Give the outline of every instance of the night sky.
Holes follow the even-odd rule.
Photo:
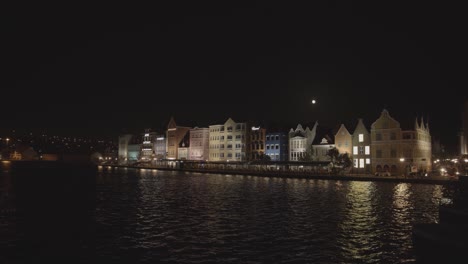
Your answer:
[[[206,125],[222,123],[230,116],[236,121],[254,120],[266,124],[294,125],[318,120],[319,124],[334,127],[342,123],[349,124],[352,131],[358,118],[363,118],[369,128],[385,107],[406,129],[412,129],[415,116],[429,118],[433,137],[450,146],[455,145],[460,123],[460,110],[467,97],[465,79],[466,45],[463,8],[440,2],[413,4],[345,2],[308,1],[308,6],[286,2],[278,4],[240,6],[234,3],[219,5],[175,2],[150,6],[38,6],[2,14],[3,47],[6,83],[1,93],[2,120],[0,129],[47,129],[52,132],[94,135],[117,135],[123,131],[164,127],[173,115],[179,125]],[[310,103],[313,98],[319,102],[315,105]]]

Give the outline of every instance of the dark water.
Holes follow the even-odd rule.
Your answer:
[[[53,179],[45,185],[39,174],[32,184],[17,180],[7,173],[1,175],[0,185],[7,194],[2,206],[13,209],[15,213],[4,213],[0,218],[0,263],[49,263],[57,261],[61,263],[416,263],[411,238],[412,223],[438,222],[438,204],[441,199],[451,198],[452,192],[447,186],[399,183],[286,179],[245,176],[187,173],[164,171],[102,168],[90,184]],[[61,172],[61,176],[66,177],[70,172]]]

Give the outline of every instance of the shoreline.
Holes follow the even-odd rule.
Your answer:
[[[451,185],[458,184],[458,179],[452,179],[448,177],[413,178],[391,176],[387,177],[359,174],[337,175],[324,175],[308,174],[300,172],[296,173],[289,171],[276,172],[274,171],[251,171],[229,170],[201,169],[195,169],[175,168],[151,166],[142,167],[142,166],[121,165],[112,165],[97,165],[103,168],[109,167],[116,168],[147,169],[154,170],[176,171],[183,172],[205,173],[213,174],[255,176],[277,178],[308,179],[331,180],[360,181],[379,181],[388,182],[407,183],[428,184]]]

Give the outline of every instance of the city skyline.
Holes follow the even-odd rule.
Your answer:
[[[230,117],[237,121],[248,120],[289,125],[317,122],[334,128],[342,123],[353,126],[360,117],[368,127],[377,119],[383,109],[388,109],[391,115],[402,123],[402,129],[411,129],[416,117],[428,119],[432,137],[453,148],[457,143],[457,134],[461,127],[461,108],[467,94],[460,88],[461,70],[458,65],[464,54],[455,7],[427,4],[422,7],[411,3],[404,8],[394,5],[353,3],[317,4],[313,6],[294,6],[284,3],[280,5],[237,7],[219,5],[215,6],[159,6],[150,12],[140,9],[135,14],[129,11],[65,9],[63,13],[53,13],[44,7],[37,12],[6,15],[8,55],[5,62],[10,66],[6,73],[12,85],[2,94],[4,108],[12,110],[3,119],[1,129],[32,128],[87,134],[119,134],[124,128],[136,130],[149,127],[164,127],[172,116],[182,125],[187,122],[194,122],[203,126],[223,122]]]

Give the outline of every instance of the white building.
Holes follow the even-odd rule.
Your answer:
[[[305,157],[307,151],[311,151],[311,146],[316,134],[318,124],[317,121],[311,131],[308,127],[304,130],[300,123],[294,131],[291,127],[289,134],[289,161],[300,161],[301,158]]]

